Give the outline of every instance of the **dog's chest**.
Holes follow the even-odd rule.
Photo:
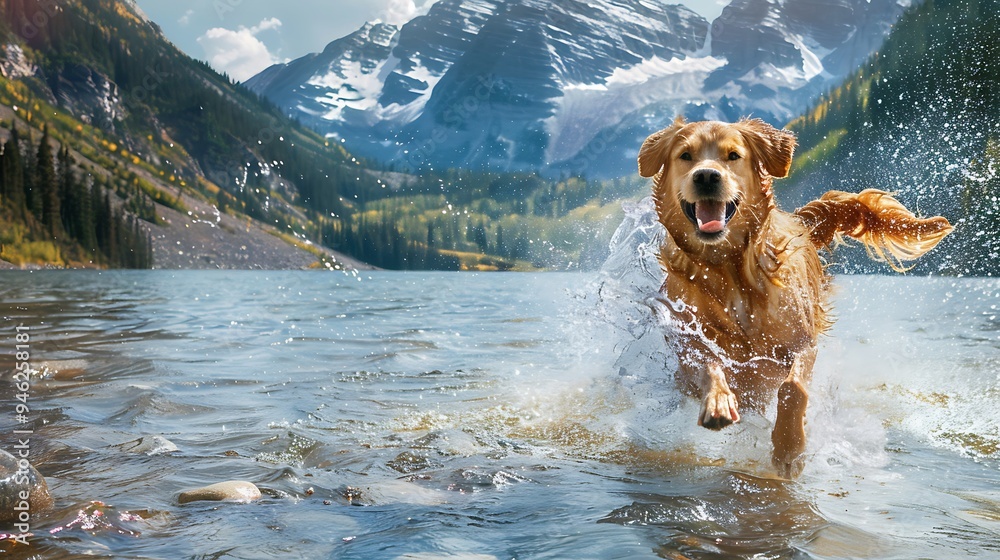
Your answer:
[[[738,326],[741,332],[751,334],[760,330],[760,325],[758,319],[758,315],[746,305],[742,298],[736,297],[731,297],[725,304],[722,312],[727,315],[726,319],[730,320]]]
[[[771,355],[778,347],[794,350],[808,340],[807,313],[797,298],[787,297],[780,289],[764,294],[738,282],[713,278],[710,273],[697,278],[684,278],[666,282],[666,294],[671,300],[684,302],[684,317],[677,316],[684,323],[695,323],[704,335],[718,344],[734,357],[741,356]]]

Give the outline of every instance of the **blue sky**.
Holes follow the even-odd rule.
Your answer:
[[[329,42],[353,32],[367,22],[375,19],[400,24],[425,11],[435,0],[236,0],[134,0],[154,22],[160,25],[168,39],[192,57],[206,61],[219,71],[225,72],[237,80],[243,81],[274,63],[288,61],[312,52],[321,51]],[[711,20],[721,12],[727,0],[665,0],[670,3],[683,3]]]

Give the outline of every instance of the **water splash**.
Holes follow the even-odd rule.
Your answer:
[[[609,256],[596,281],[577,297],[598,328],[610,330],[615,356],[612,371],[604,380],[606,394],[617,393],[617,401],[628,400],[625,410],[601,417],[604,424],[614,426],[633,445],[654,450],[685,450],[704,460],[724,459],[730,466],[741,465],[754,471],[769,465],[770,433],[777,406],[773,400],[763,415],[747,412],[740,423],[717,433],[696,426],[699,403],[680,394],[673,379],[678,366],[675,344],[685,337],[698,337],[724,364],[728,359],[722,349],[706,336],[697,322],[680,323],[670,309],[683,309],[685,303],[665,301],[658,293],[665,277],[657,258],[666,232],[659,222],[651,196],[637,202],[624,204],[625,217],[612,239]],[[882,468],[888,461],[885,448],[886,435],[880,419],[855,402],[845,402],[840,390],[839,359],[844,350],[834,339],[821,340],[821,356],[812,385],[813,396],[807,417],[809,434],[808,462],[816,465],[806,471],[814,475],[846,468]]]
[[[716,345],[701,332],[699,324],[679,324],[667,307],[683,308],[683,302],[667,302],[659,294],[665,275],[657,257],[666,232],[658,220],[652,196],[624,205],[625,217],[612,238],[609,256],[597,279],[577,296],[584,314],[593,319],[592,328],[603,331],[614,356],[609,372],[593,388],[603,401],[618,403],[617,409],[603,411],[597,424],[623,438],[618,444],[655,461],[680,461],[711,464],[721,460],[754,464],[766,463],[762,442],[768,439],[769,423],[761,418],[750,419],[722,432],[712,432],[697,426],[699,403],[680,394],[674,378],[679,363],[670,333],[693,334],[704,340],[711,349]]]

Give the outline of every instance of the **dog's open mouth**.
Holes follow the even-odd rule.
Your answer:
[[[681,200],[681,202],[685,215],[698,229],[703,234],[712,235],[722,233],[737,210],[737,201],[731,201],[703,200],[693,203]]]

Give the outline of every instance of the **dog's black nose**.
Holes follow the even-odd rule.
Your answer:
[[[694,172],[694,184],[701,186],[711,186],[718,185],[721,181],[722,176],[720,172],[714,169],[700,169]]]
[[[718,190],[721,185],[722,175],[720,171],[714,169],[707,168],[696,170],[693,175],[693,181],[697,191],[701,194],[711,196],[717,194]]]

